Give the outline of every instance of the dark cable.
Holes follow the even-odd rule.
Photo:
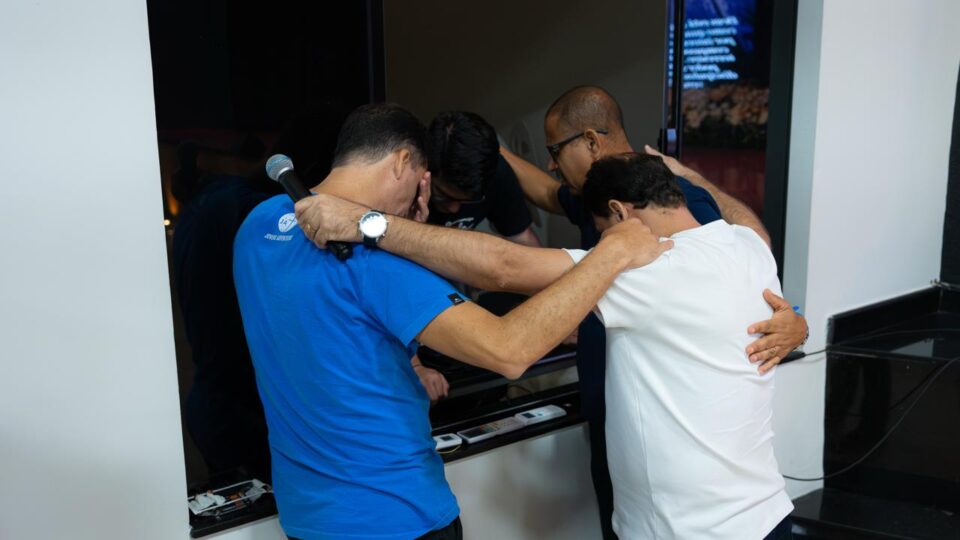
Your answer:
[[[820,481],[846,473],[862,463],[878,450],[903,422],[914,408],[922,399],[928,390],[939,377],[944,372],[957,361],[960,357],[947,360],[922,386],[922,389],[913,402],[895,423],[879,441],[860,458],[853,463],[838,471],[833,472],[817,478],[801,478],[783,475],[787,479],[804,482]]]
[[[912,334],[922,332],[960,332],[960,329],[926,328],[921,329],[907,330],[902,330],[862,335],[842,343],[834,344],[819,350],[810,352],[807,352],[797,349],[803,356],[794,360],[795,363],[821,353],[834,350],[833,348],[848,346],[847,344],[869,338],[879,338],[905,334]],[[851,354],[850,352],[844,351],[834,351],[840,354]]]

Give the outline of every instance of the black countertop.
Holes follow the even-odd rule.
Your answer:
[[[465,443],[461,446],[439,452],[446,463],[476,455],[584,422],[580,412],[580,397],[578,384],[572,384],[501,402],[493,403],[475,410],[464,418],[452,420],[447,423],[434,423],[433,436],[453,433],[512,416],[524,411],[548,405],[557,405],[568,413],[562,417],[536,424],[473,444]]]

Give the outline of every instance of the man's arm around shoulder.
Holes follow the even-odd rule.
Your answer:
[[[573,331],[594,306],[621,271],[647,264],[673,245],[670,241],[661,243],[639,220],[630,219],[609,230],[595,249],[579,264],[554,283],[501,318],[469,302],[446,309],[429,323],[418,338],[421,343],[444,354],[515,379]],[[567,259],[567,264],[572,266],[573,262],[563,251],[553,250]]]
[[[514,172],[524,193],[525,197],[538,207],[554,214],[562,215],[564,211],[560,204],[557,194],[561,184],[544,171],[509,151],[501,146],[501,154]]]
[[[530,247],[480,232],[434,226],[390,215],[387,232],[379,244],[380,248],[416,262],[447,278],[489,291],[506,291],[531,294],[543,289],[563,275],[571,266],[569,257],[560,250]],[[326,194],[319,194],[300,200],[296,206],[297,218],[303,232],[321,248],[329,241],[359,241],[358,221],[368,208]]]

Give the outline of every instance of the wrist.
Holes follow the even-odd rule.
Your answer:
[[[368,210],[358,219],[356,227],[362,242],[368,247],[376,247],[387,234],[390,223],[386,214],[377,210]]]
[[[358,226],[361,219],[370,209],[359,205],[344,225],[349,228],[350,234],[347,238],[351,238],[353,242],[362,243],[363,241],[363,235]]]
[[[601,238],[597,246],[601,253],[606,253],[614,264],[617,274],[627,269],[629,266],[632,256],[626,242],[619,240],[617,236],[609,236]]]

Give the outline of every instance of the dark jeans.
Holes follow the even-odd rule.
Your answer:
[[[458,517],[445,527],[427,533],[416,539],[417,540],[463,540],[463,534],[461,521],[459,517]],[[298,540],[300,539],[288,536],[288,540]]]
[[[427,533],[416,540],[463,540],[463,535],[462,524],[460,518],[458,517],[445,527]]]
[[[793,538],[792,533],[792,522],[789,516],[786,516],[763,540],[789,540]]]
[[[612,528],[613,500],[612,484],[608,466],[604,422],[589,422],[590,459],[591,473],[597,500],[603,540],[616,540],[617,537]]]

